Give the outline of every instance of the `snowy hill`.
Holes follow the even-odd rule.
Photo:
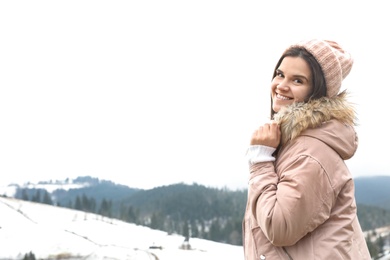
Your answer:
[[[242,247],[193,238],[189,242],[190,250],[180,249],[189,245],[184,243],[184,237],[179,235],[170,235],[165,232],[151,229],[147,227],[139,226],[132,224],[90,213],[9,198],[0,197],[0,260],[22,259],[26,253],[33,252],[37,259],[83,259],[87,260],[104,259],[120,260],[133,259],[150,259],[167,260],[184,259],[188,260],[195,259],[232,259],[236,260],[243,259],[243,251]]]

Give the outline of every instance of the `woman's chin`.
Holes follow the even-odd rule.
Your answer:
[[[280,102],[276,101],[276,103],[274,100],[272,108],[276,113],[278,112],[284,107],[291,105],[294,102],[286,101]],[[284,104],[281,104],[282,103]]]
[[[272,108],[275,113],[278,113],[283,106],[278,105],[274,104]]]

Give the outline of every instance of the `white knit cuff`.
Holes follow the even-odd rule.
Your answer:
[[[260,145],[251,145],[248,149],[246,155],[249,165],[252,165],[256,163],[262,162],[275,161],[275,159],[272,155],[276,149],[272,147]]]

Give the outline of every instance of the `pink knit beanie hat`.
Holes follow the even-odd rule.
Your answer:
[[[303,41],[293,45],[289,48],[297,46],[305,48],[307,51],[311,53],[320,65],[324,74],[327,88],[327,96],[331,98],[335,96],[339,93],[341,87],[342,81],[348,75],[351,70],[353,63],[353,59],[349,53],[342,49],[340,45],[333,41],[313,39],[308,41]]]

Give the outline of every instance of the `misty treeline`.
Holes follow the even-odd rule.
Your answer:
[[[86,189],[77,189],[66,191],[58,191],[51,194],[43,189],[20,189],[17,193],[17,197],[21,199],[84,211],[122,220],[126,222],[133,223],[172,233],[180,234],[189,239],[195,237],[236,245],[242,245],[242,220],[246,204],[247,190],[235,190],[211,188],[196,184],[189,185],[183,184],[177,184],[155,188],[150,190],[126,189],[120,192],[121,187],[111,184],[107,185],[90,187]],[[364,231],[372,230],[376,228],[390,225],[390,210],[370,205],[358,204],[358,217]],[[381,237],[370,231],[367,242],[372,256],[380,255],[383,250],[383,246],[388,237]]]

